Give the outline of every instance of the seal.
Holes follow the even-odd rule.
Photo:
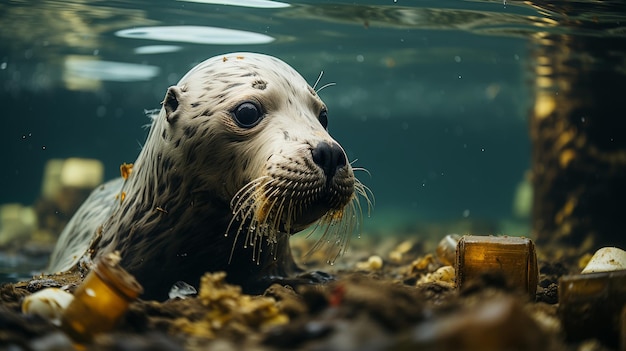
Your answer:
[[[366,198],[369,207],[369,189],[355,178],[353,169],[343,149],[328,133],[328,110],[313,88],[291,67],[275,57],[254,53],[232,53],[211,58],[195,66],[174,86],[168,88],[159,113],[154,114],[147,140],[132,168],[127,165],[122,167],[122,176],[95,189],[64,229],[51,256],[48,272],[72,270],[82,259],[87,261],[117,250],[122,257],[121,266],[134,275],[144,288],[144,298],[165,299],[172,284],[180,280],[196,285],[205,271],[225,271],[229,282],[242,285],[245,292],[260,292],[273,281],[324,280],[324,275],[302,275],[291,254],[288,237],[316,223],[314,227],[321,234],[313,249],[325,248],[331,262],[346,250],[350,238],[359,227],[362,213],[359,197]]]

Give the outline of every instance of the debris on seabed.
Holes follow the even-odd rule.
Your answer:
[[[202,277],[198,297],[205,310],[202,317],[196,320],[192,320],[182,317],[174,321],[173,329],[188,335],[209,339],[213,339],[220,333],[237,334],[244,335],[250,330],[261,330],[288,323],[290,318],[278,309],[274,298],[262,296],[254,296],[242,294],[240,286],[230,285],[225,282],[226,273],[222,272],[216,273],[207,273]]]
[[[197,292],[196,288],[189,284],[183,281],[178,281],[173,285],[168,294],[169,299],[185,299],[192,296],[196,296]]]
[[[363,262],[357,262],[355,267],[357,270],[370,271],[377,271],[383,268],[383,261],[381,257],[377,255],[373,255],[369,257],[367,261]]]
[[[22,305],[22,311],[24,314],[37,315],[45,319],[58,326],[61,324],[61,316],[64,311],[74,299],[74,296],[70,293],[59,288],[45,288],[47,289],[40,290],[24,298]]]
[[[74,293],[74,298],[62,314],[62,329],[77,342],[90,342],[96,334],[111,331],[126,312],[130,304],[144,291],[140,284],[126,271],[119,264],[121,258],[117,252],[113,252],[99,258],[91,271]]]
[[[119,322],[113,328],[95,335],[86,346],[98,350],[129,349],[188,350],[219,349],[223,350],[332,349],[353,350],[418,349],[450,351],[460,349],[533,349],[551,351],[581,350],[588,345],[596,345],[595,350],[619,349],[626,322],[624,270],[581,274],[577,263],[586,252],[580,251],[576,254],[556,248],[550,253],[541,252],[538,262],[534,263],[534,248],[526,238],[497,238],[473,236],[464,240],[464,259],[446,266],[435,252],[437,240],[428,243],[404,238],[390,238],[373,245],[352,246],[344,265],[331,271],[335,278],[324,284],[295,285],[284,282],[270,286],[261,297],[243,294],[240,287],[227,284],[225,273],[208,273],[202,277],[198,295],[183,299],[174,298],[164,302],[133,300]],[[79,270],[72,274],[38,276],[30,282],[0,285],[0,345],[28,350],[69,349],[73,342],[48,320],[21,313],[22,300],[27,296],[49,287],[74,291],[84,278]],[[476,280],[457,288],[456,272],[459,268],[476,274]],[[493,276],[494,266],[499,274],[517,277],[516,285]],[[482,251],[495,262],[478,259]],[[535,297],[526,290],[532,291],[533,280],[538,288]],[[534,267],[538,268],[538,279],[533,278]],[[307,266],[307,269],[325,269],[321,266]],[[175,285],[176,295],[184,285]],[[297,250],[307,252],[309,248],[304,246]]]
[[[626,269],[626,251],[615,247],[603,247],[596,251],[582,271],[582,274],[598,272],[605,272],[609,271],[622,270]]]

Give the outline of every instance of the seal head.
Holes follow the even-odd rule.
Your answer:
[[[229,282],[241,284],[248,291],[258,290],[271,280],[289,276],[297,271],[288,243],[289,236],[317,222],[322,228],[321,244],[328,243],[329,259],[333,260],[345,249],[360,212],[357,194],[366,195],[364,186],[356,179],[343,149],[327,132],[328,110],[314,89],[289,65],[271,56],[249,53],[234,53],[209,59],[192,68],[178,83],[167,90],[160,112],[155,116],[146,142],[127,179],[111,182],[96,190],[77,213],[60,237],[50,265],[50,271],[66,270],[74,265],[91,241],[89,255],[95,257],[115,250],[120,251],[123,266],[144,286],[147,297],[162,298],[177,280],[196,283],[205,271],[225,270]]]

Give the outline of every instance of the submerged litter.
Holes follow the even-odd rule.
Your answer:
[[[197,294],[196,288],[189,284],[183,281],[178,281],[173,285],[168,294],[169,299],[185,299],[189,297],[193,296]]]

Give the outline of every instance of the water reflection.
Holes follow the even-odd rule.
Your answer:
[[[199,3],[208,4],[226,5],[247,7],[254,8],[281,8],[291,6],[287,3],[267,0],[178,0],[178,1]]]
[[[103,51],[108,48],[112,48],[101,34],[110,32],[131,25],[136,26],[157,25],[158,21],[147,18],[146,11],[141,9],[105,6],[88,1],[74,1],[62,2],[46,0],[39,2],[35,5],[29,2],[18,2],[0,3],[0,19],[3,29],[0,33],[0,39],[2,51],[9,50],[13,53],[31,50],[31,56],[39,58],[51,56],[74,50],[84,54],[92,54],[94,50]]]
[[[283,16],[292,16],[328,22],[356,24],[367,27],[443,30],[460,30],[474,33],[492,35],[525,36],[533,32],[535,26],[548,27],[555,27],[557,22],[549,18],[544,17],[521,2],[511,2],[506,5],[497,6],[492,3],[486,4],[478,2],[467,3],[463,2],[457,4],[450,2],[443,6],[439,3],[421,2],[409,7],[398,4],[384,5],[343,4],[301,5],[282,13]],[[457,8],[447,6],[460,6]]]
[[[187,43],[202,44],[227,45],[250,44],[263,44],[273,42],[274,38],[267,35],[246,31],[206,26],[156,26],[154,27],[143,27],[126,29],[115,32],[116,36],[124,38],[141,39]]]
[[[182,47],[177,45],[150,45],[144,46],[137,47],[132,51],[136,54],[142,55],[149,54],[157,54],[177,52],[182,50]]]
[[[494,36],[508,36],[530,38],[539,30],[557,34],[566,30],[571,36],[576,34],[625,36],[624,6],[616,2],[578,2],[576,6],[547,4],[539,2],[509,1],[505,4],[500,1],[442,2],[425,1],[406,6],[401,3],[392,3],[383,5],[363,3],[297,4],[260,0],[202,0],[167,2],[153,2],[149,1],[121,2],[116,6],[99,2],[77,1],[63,2],[45,0],[32,7],[28,2],[0,4],[0,16],[3,26],[0,36],[0,50],[7,52],[10,61],[45,62],[47,66],[31,67],[23,62],[18,75],[10,78],[12,89],[26,88],[36,90],[48,90],[62,79],[61,71],[65,55],[89,55],[108,61],[126,61],[134,59],[131,54],[153,54],[179,51],[188,47],[179,44],[236,45],[272,44],[277,37],[279,43],[311,43],[321,39],[327,43],[345,41],[360,45],[359,56],[344,57],[341,50],[335,50],[329,59],[329,52],[314,50],[310,52],[299,51],[320,66],[326,59],[352,61],[357,57],[357,63],[370,67],[379,63],[387,67],[414,65],[425,61],[436,62],[445,57],[471,57],[482,59],[486,57],[480,50],[467,47],[428,46],[428,50],[422,50],[422,44],[398,45],[396,40],[378,41],[371,45],[371,37],[365,33],[354,32],[354,28],[425,30],[450,30]],[[134,47],[134,41],[123,43],[112,39],[111,32],[126,38],[158,40],[173,42],[173,46]],[[315,39],[304,36],[307,31],[293,31],[294,25],[312,26]],[[415,39],[423,34],[416,32],[388,32],[389,37],[401,35]],[[179,18],[191,26],[165,26],[180,23]],[[14,65],[9,61],[7,69],[13,74]],[[348,30],[341,25],[348,25],[353,28]],[[241,13],[234,12],[241,7]]]
[[[69,56],[65,60],[63,77],[67,88],[71,90],[92,90],[99,85],[91,82],[107,81],[128,82],[143,81],[151,79],[159,74],[160,68],[155,66],[99,60],[93,57]]]
[[[101,6],[88,1],[57,2],[48,0],[39,2],[35,5],[29,2],[18,2],[0,3],[0,20],[2,27],[0,34],[0,52],[6,65],[4,91],[12,95],[17,95],[23,89],[31,91],[47,91],[65,84],[65,71],[67,55],[91,56],[98,60],[100,53],[115,52],[116,44],[108,40],[103,34],[131,24],[138,25],[155,25],[157,21],[147,18],[145,11],[138,9]],[[86,84],[89,90],[93,90],[94,84]]]
[[[536,1],[525,1],[522,3],[535,9],[544,17],[552,20],[558,24],[558,28],[554,28],[550,33],[557,34],[580,35],[598,37],[626,37],[626,4],[622,1],[617,0],[595,1],[591,0],[571,2],[572,1]]]

